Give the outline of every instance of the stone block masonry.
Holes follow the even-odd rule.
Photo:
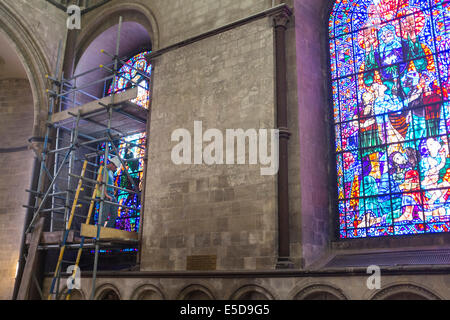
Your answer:
[[[25,209],[21,206],[27,203],[28,196],[25,190],[29,188],[33,161],[33,151],[26,150],[19,152],[0,152],[0,271],[0,300],[11,299],[14,287],[16,268],[18,260],[25,216]],[[31,136],[33,123],[33,103],[30,86],[27,80],[21,79],[0,80],[0,149],[4,151],[8,148],[27,146],[27,140]]]
[[[202,121],[205,129],[214,128],[225,131],[226,129],[275,128],[273,38],[273,31],[270,19],[263,19],[170,52],[155,60],[151,129],[150,127],[150,152],[147,186],[141,269],[149,271],[186,270],[186,256],[197,255],[217,255],[217,270],[274,269],[277,254],[276,221],[276,176],[261,176],[259,166],[237,165],[183,165],[177,166],[171,162],[171,150],[175,144],[171,142],[171,135],[174,130],[182,128],[193,131],[194,121]]]

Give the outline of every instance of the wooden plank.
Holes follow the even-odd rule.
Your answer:
[[[82,115],[84,115],[103,110],[105,108],[98,103],[108,105],[112,103],[112,95],[98,100],[93,101],[78,107],[72,108],[53,114],[51,122],[53,124],[74,118],[68,113],[77,114],[80,110]],[[117,94],[115,95],[114,102],[115,105],[137,98],[138,88],[136,87]]]
[[[100,240],[138,240],[138,233],[130,232],[114,229],[101,227],[100,236]],[[93,225],[82,224],[81,229],[81,236],[89,238],[96,238],[97,234],[97,226]]]
[[[64,231],[57,231],[55,232],[43,232],[40,241],[40,245],[50,245],[59,244],[63,241]],[[66,242],[69,243],[73,243],[74,241],[74,231],[70,231]],[[26,244],[30,246],[31,242],[32,234],[27,234],[26,240]]]
[[[22,276],[21,282],[18,293],[17,300],[28,300],[30,288],[33,281],[33,273],[36,268],[37,256],[37,251],[42,234],[44,226],[45,218],[41,217],[36,224],[32,234],[30,247],[29,248],[25,266]]]

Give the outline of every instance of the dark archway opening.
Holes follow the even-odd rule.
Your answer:
[[[384,300],[428,300],[427,298],[418,294],[410,292],[400,292],[386,297]]]
[[[119,295],[113,290],[106,290],[99,296],[98,300],[108,301],[119,301],[120,299]]]

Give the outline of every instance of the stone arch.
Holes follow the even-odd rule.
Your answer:
[[[75,301],[80,300],[86,300],[86,296],[85,292],[81,289],[73,289],[71,292],[71,300]],[[66,287],[63,292],[59,294],[58,300],[65,300],[68,292],[68,288]]]
[[[123,17],[119,51],[119,57],[130,57],[142,52],[155,49],[158,45],[159,31],[153,14],[145,5],[133,3],[112,3],[107,6],[101,7],[85,16],[86,25],[82,29],[79,34],[75,36],[71,35],[68,46],[74,50],[67,51],[64,68],[65,73],[69,79],[73,76],[84,75],[73,80],[73,85],[84,88],[88,95],[78,95],[80,103],[87,103],[95,97],[102,98],[105,90],[109,85],[108,81],[93,83],[110,75],[105,69],[99,69],[100,65],[109,65],[112,61],[110,56],[101,52],[103,50],[110,54],[115,54],[119,17]]]
[[[102,284],[96,291],[95,297],[94,300],[121,300],[121,296],[120,292],[117,287],[112,284]],[[116,299],[106,299],[108,294],[112,294],[114,296],[118,298]]]
[[[166,300],[164,293],[156,286],[150,284],[146,284],[137,288],[132,295],[131,300]]]
[[[177,300],[215,300],[215,298],[213,294],[210,289],[209,289],[205,286],[197,284],[193,284],[186,287],[178,294]]]
[[[341,290],[330,285],[318,284],[314,284],[316,285],[311,285],[304,288],[299,291],[296,290],[293,296],[293,300],[349,300]]]
[[[50,74],[51,69],[46,59],[41,46],[35,39],[30,30],[22,23],[20,18],[14,14],[12,9],[5,3],[1,1],[0,6],[0,31],[9,39],[24,67],[30,84],[33,97],[34,118],[33,131],[33,136],[38,137],[42,135],[45,128],[43,124],[47,119],[48,101],[45,91],[47,87],[45,77],[46,74]]]
[[[392,285],[374,294],[371,298],[371,300],[442,300],[439,296],[429,290],[417,285],[411,284],[395,284],[397,285]]]
[[[230,300],[275,300],[275,298],[273,294],[263,287],[258,285],[247,285],[242,287],[237,290],[231,295]]]
[[[88,15],[85,17],[92,20],[82,29],[75,47],[76,53],[74,59],[74,65],[78,64],[82,54],[94,40],[100,36],[103,32],[116,25],[120,16],[122,16],[124,22],[135,22],[143,26],[151,39],[153,51],[154,50],[159,48],[159,30],[156,18],[151,9],[144,5],[137,3],[129,3],[117,2],[114,4],[108,4],[108,6],[102,7],[92,13],[92,16]],[[97,17],[102,17],[101,19],[97,19]]]

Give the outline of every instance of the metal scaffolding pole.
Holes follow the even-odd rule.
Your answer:
[[[40,202],[39,206],[37,206],[36,212],[26,232],[27,233],[30,231],[34,223],[39,215],[41,210],[42,210],[46,200],[47,200],[54,185],[63,168],[63,166],[61,166],[58,170],[57,174],[56,175],[50,185],[47,191]],[[63,163],[65,163],[68,159],[76,145],[76,140],[75,138],[75,143],[72,144],[70,148],[67,152],[64,158]],[[79,127],[78,126],[80,118],[78,115],[76,124],[77,123],[76,127]],[[41,174],[42,176],[42,171]]]
[[[91,300],[94,300],[95,296],[96,282],[99,254],[99,247],[101,224],[101,220],[99,216],[99,222],[97,226],[97,236],[95,240],[95,253],[93,274],[92,283]],[[105,199],[106,187],[108,176],[108,172],[107,165],[109,157],[109,145],[107,142],[105,147],[104,166],[104,183],[102,186],[102,191],[100,205],[100,213],[103,212],[104,203]],[[119,20],[117,39],[116,46],[116,54],[114,58],[114,70],[112,87],[115,88],[116,82],[116,77],[119,60],[118,59],[120,47],[120,38],[123,18],[120,15]],[[107,134],[110,134],[112,115],[112,108],[108,108],[109,115],[108,122],[108,129]],[[115,90],[113,90],[111,101],[111,105],[114,105],[115,97]],[[111,145],[115,142],[111,141]]]
[[[33,230],[29,252],[33,251],[34,255],[28,255],[27,261],[35,261],[35,253],[41,248],[40,244],[51,244],[46,248],[51,248],[54,243],[39,239],[44,230],[44,220],[50,222],[45,228],[49,228],[51,233],[55,233],[49,239],[62,230],[64,237],[59,247],[78,246],[80,251],[77,261],[78,265],[85,237],[93,240],[90,246],[95,248],[92,282],[91,300],[95,298],[97,274],[99,265],[100,247],[123,241],[130,235],[118,233],[112,238],[106,238],[100,233],[103,222],[103,212],[106,205],[128,210],[139,211],[139,203],[128,206],[105,199],[108,191],[112,190],[120,195],[126,193],[141,196],[138,183],[128,171],[128,164],[142,158],[126,159],[121,158],[119,144],[142,149],[146,147],[126,140],[125,137],[143,130],[141,124],[146,122],[143,112],[134,110],[135,105],[117,95],[116,91],[112,90],[108,104],[104,104],[94,95],[83,89],[112,78],[112,87],[116,88],[116,83],[121,76],[118,72],[120,66],[126,64],[125,60],[119,58],[122,25],[124,20],[121,16],[119,20],[115,56],[105,53],[112,57],[112,61],[105,69],[113,73],[106,78],[83,85],[81,77],[100,68],[96,68],[75,76],[68,80],[60,70],[61,44],[59,49],[55,74],[46,76],[51,85],[47,91],[49,95],[49,110],[38,179],[36,190],[26,190],[36,198],[26,207],[33,211],[33,215],[25,228],[25,236]],[[124,168],[124,172],[132,186],[131,190],[110,184],[108,177],[110,174],[107,168],[110,156],[117,156]],[[95,234],[85,232],[74,218],[85,218],[82,214],[78,214],[74,211],[85,203],[90,204],[89,219],[94,205],[98,204],[99,216]],[[61,288],[62,264],[55,271],[49,298],[58,298]],[[94,196],[87,198],[79,194],[83,189],[81,184],[87,184],[89,188],[95,186]],[[92,110],[79,107],[86,96],[98,102],[97,110],[94,103],[86,103]],[[68,233],[73,231],[84,239],[80,244],[74,244],[76,238],[70,238],[66,244]],[[123,125],[124,121],[136,123],[139,127],[130,129]],[[27,296],[26,288],[21,285],[18,297],[23,298]],[[104,156],[104,161],[101,165],[91,158]],[[84,162],[83,174],[78,174],[80,161]],[[54,143],[50,149],[52,129],[55,129]],[[78,182],[77,191],[73,190],[75,178]],[[61,255],[59,263],[68,263]],[[32,275],[31,268],[26,266],[25,271]],[[68,106],[76,107],[77,112],[69,110]],[[48,163],[50,158],[54,163],[52,168]],[[105,143],[103,152],[98,147]],[[142,87],[137,83],[133,83],[133,87]],[[29,284],[33,278],[27,277]],[[149,76],[135,70],[143,76]],[[101,195],[96,197],[97,190]],[[127,94],[137,94],[133,91]],[[61,114],[55,117],[56,112]],[[83,99],[77,100],[82,95]],[[85,224],[90,225],[89,220]]]

